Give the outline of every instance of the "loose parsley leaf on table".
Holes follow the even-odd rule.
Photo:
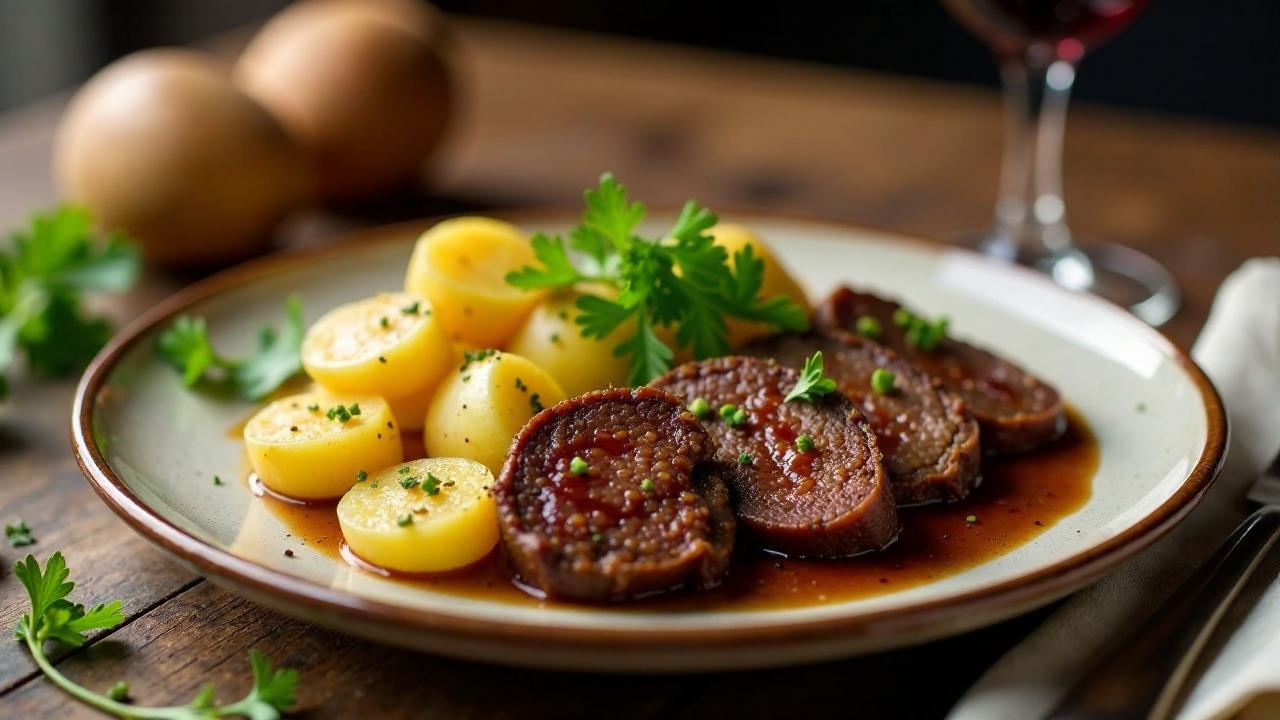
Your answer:
[[[13,233],[8,247],[0,248],[0,398],[7,393],[6,374],[21,351],[32,369],[49,376],[63,376],[84,366],[110,337],[110,326],[104,319],[86,314],[81,301],[86,292],[121,292],[131,287],[139,274],[139,253],[123,233],[108,233],[104,238],[94,231],[90,214],[80,207],[63,207],[48,213],[34,215],[27,229]]]
[[[35,544],[36,540],[33,535],[28,525],[23,520],[19,519],[12,524],[6,524],[4,528],[4,532],[7,539],[11,546],[15,548]]]
[[[248,400],[260,400],[302,370],[300,351],[305,329],[301,299],[291,295],[286,302],[286,325],[281,333],[268,326],[261,331],[257,351],[246,358],[236,359],[223,356],[215,350],[209,337],[206,320],[202,317],[185,315],[179,316],[157,341],[157,349],[162,358],[182,372],[184,385],[206,390],[218,394],[234,395]]]
[[[256,650],[249,651],[253,683],[249,694],[236,702],[224,705],[217,704],[213,684],[206,684],[192,702],[184,706],[148,707],[122,703],[119,698],[127,694],[127,684],[119,683],[105,694],[97,693],[73,682],[54,667],[43,650],[46,641],[57,641],[74,648],[86,644],[89,631],[113,629],[125,620],[119,600],[88,608],[67,599],[75,585],[68,580],[69,571],[60,552],[54,552],[42,570],[38,561],[30,554],[15,564],[14,574],[26,589],[31,610],[20,617],[15,632],[16,637],[25,643],[39,669],[57,686],[80,701],[103,712],[124,718],[147,718],[159,720],[205,720],[218,717],[239,716],[257,720],[276,720],[296,703],[297,671],[286,668],[274,669],[266,657]],[[116,689],[122,685],[123,694]]]
[[[673,326],[675,344],[691,350],[697,359],[722,355],[729,351],[726,317],[764,323],[780,330],[805,330],[808,325],[806,311],[785,297],[760,298],[765,263],[747,247],[730,256],[707,232],[719,220],[713,212],[693,201],[686,203],[672,230],[660,238],[638,237],[636,229],[646,215],[644,204],[630,202],[626,188],[606,172],[596,188],[585,191],[586,207],[579,226],[570,231],[568,245],[562,236],[535,235],[531,242],[539,264],[511,272],[506,279],[510,285],[527,290],[568,288],[580,282],[604,283],[618,290],[615,300],[589,295],[578,299],[580,333],[585,337],[604,339],[625,323],[632,333],[614,348],[614,355],[630,357],[629,383],[639,386],[668,370],[675,354],[660,332]],[[577,264],[569,254],[570,247],[585,258]]]

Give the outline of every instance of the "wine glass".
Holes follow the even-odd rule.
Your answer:
[[[1180,303],[1179,289],[1168,271],[1155,260],[1131,248],[1113,244],[1090,245],[1087,249],[1076,245],[1067,226],[1061,187],[1062,142],[1067,103],[1078,65],[1086,50],[1121,29],[1144,9],[1149,0],[941,0],[954,16],[993,48],[1000,63],[1007,127],[994,227],[971,239],[986,254],[1041,269],[1062,286],[1079,291],[1090,291],[1130,308],[1137,316],[1157,327],[1175,315]]]

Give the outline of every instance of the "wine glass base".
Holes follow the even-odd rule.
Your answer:
[[[1089,292],[1127,308],[1154,328],[1163,325],[1175,315],[1181,304],[1181,296],[1175,280],[1163,266],[1152,258],[1132,248],[1115,244],[1100,244],[1083,247],[1074,246],[1058,252],[1028,250],[1023,246],[1008,239],[986,233],[970,233],[953,239],[990,256],[1031,267],[1047,274],[1060,286],[1077,292]]]

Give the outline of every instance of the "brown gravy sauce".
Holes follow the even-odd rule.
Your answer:
[[[796,607],[862,598],[907,589],[955,574],[1005,554],[1026,543],[1085,504],[1092,492],[1092,480],[1099,463],[1099,449],[1093,434],[1079,414],[1069,408],[1069,426],[1063,438],[1048,448],[1017,457],[983,461],[983,483],[966,500],[953,504],[910,507],[901,510],[902,531],[897,542],[885,551],[842,560],[800,560],[774,556],[746,547],[737,547],[731,574],[723,587],[698,593],[675,593],[621,606],[641,610],[721,609],[734,610]],[[562,603],[537,598],[521,590],[498,550],[472,566],[440,576],[402,576],[369,566],[344,547],[333,503],[301,503],[270,494],[250,475],[249,486],[271,512],[285,524],[296,541],[362,571],[458,596],[531,606]],[[415,433],[404,437],[406,458],[421,457],[424,451]]]

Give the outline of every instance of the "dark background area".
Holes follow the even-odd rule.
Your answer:
[[[990,86],[996,83],[996,66],[986,48],[956,24],[935,0],[857,0],[851,3],[799,2],[721,5],[680,0],[646,0],[642,2],[601,2],[597,0],[442,0],[437,4],[449,11],[672,42]],[[1075,95],[1088,101],[1280,127],[1280,0],[1155,0],[1135,24],[1085,58]],[[79,83],[109,60],[142,47],[189,42],[263,17],[286,4],[283,0],[0,0],[0,110]]]

